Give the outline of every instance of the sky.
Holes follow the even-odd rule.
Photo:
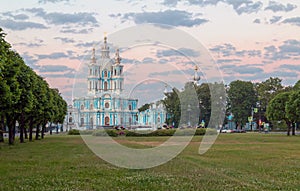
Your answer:
[[[47,80],[51,87],[58,88],[66,100],[71,103],[74,87],[74,78],[78,79],[76,83],[87,84],[81,73],[89,60],[93,46],[99,52],[104,35],[108,35],[108,43],[110,43],[110,35],[122,34],[122,38],[128,38],[122,33],[117,33],[128,28],[150,23],[156,23],[171,26],[192,38],[205,49],[204,53],[214,61],[219,69],[218,73],[227,85],[234,80],[243,80],[256,82],[263,81],[271,77],[278,77],[282,79],[284,85],[293,85],[300,78],[300,0],[277,0],[273,1],[263,0],[159,0],[153,1],[131,0],[114,0],[110,1],[96,0],[28,0],[24,1],[12,0],[1,0],[0,15],[0,26],[7,35],[6,39],[12,46],[24,59],[27,64]],[[111,57],[113,58],[115,49],[120,47],[120,54],[129,79],[127,83],[135,86],[133,94],[144,99],[141,103],[161,97],[163,93],[151,95],[154,89],[162,93],[166,79],[182,86],[186,80],[190,80],[194,72],[193,58],[203,54],[189,47],[188,38],[183,35],[176,38],[183,45],[177,47],[159,46],[155,44],[138,46],[131,48],[113,43],[109,44],[112,50]],[[205,73],[199,63],[199,74],[204,82],[206,78]],[[141,76],[147,76],[146,80],[142,80]],[[161,34],[155,34],[158,39]]]

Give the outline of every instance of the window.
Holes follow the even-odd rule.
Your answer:
[[[84,110],[84,105],[81,105],[81,108],[79,109]]]
[[[81,118],[80,122],[80,126],[83,126],[84,124],[84,118]]]
[[[107,91],[108,87],[107,88],[108,84],[107,82],[104,82],[104,91]]]
[[[72,117],[69,117],[69,123],[72,123]]]
[[[157,118],[157,123],[160,123],[160,117]]]
[[[130,111],[131,109],[132,111],[132,106],[131,105],[128,106]]]
[[[93,110],[93,104],[90,104],[90,109]]]
[[[110,120],[108,116],[106,116],[105,119],[105,124],[106,126],[110,125],[110,121],[109,123]]]
[[[93,89],[92,88],[92,84],[90,80],[89,82],[89,90]]]
[[[116,76],[117,74],[116,69],[115,68],[114,73]]]
[[[89,75],[92,75],[92,69],[90,69]]]
[[[114,88],[116,91],[116,82],[114,82]]]
[[[109,108],[109,103],[107,101],[105,104],[105,108]]]
[[[107,77],[107,71],[104,71],[104,77]]]

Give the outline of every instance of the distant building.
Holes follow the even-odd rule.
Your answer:
[[[167,114],[166,111],[164,104],[160,101],[158,101],[154,103],[151,103],[148,109],[144,111],[138,113],[138,120],[139,124],[141,124],[151,126],[156,129],[158,128],[162,128],[166,121]]]

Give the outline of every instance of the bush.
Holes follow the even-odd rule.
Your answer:
[[[68,135],[80,135],[80,134],[79,130],[75,129],[72,129],[68,131]]]
[[[116,137],[118,136],[118,132],[119,131],[110,129],[108,130],[98,130],[93,132],[92,135],[95,136],[107,136]]]

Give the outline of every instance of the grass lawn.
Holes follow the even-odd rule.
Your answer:
[[[300,190],[300,136],[289,137],[285,135],[245,133],[247,134],[221,134],[211,149],[203,155],[198,155],[198,150],[202,136],[196,136],[187,148],[178,156],[166,164],[151,169],[139,170],[124,169],[116,167],[100,159],[90,151],[79,136],[55,135],[47,135],[44,140],[29,142],[12,146],[0,143],[0,190],[52,190],[159,190],[283,190]],[[115,138],[124,144],[132,145],[133,144],[149,146],[166,139],[166,137],[119,137]]]

